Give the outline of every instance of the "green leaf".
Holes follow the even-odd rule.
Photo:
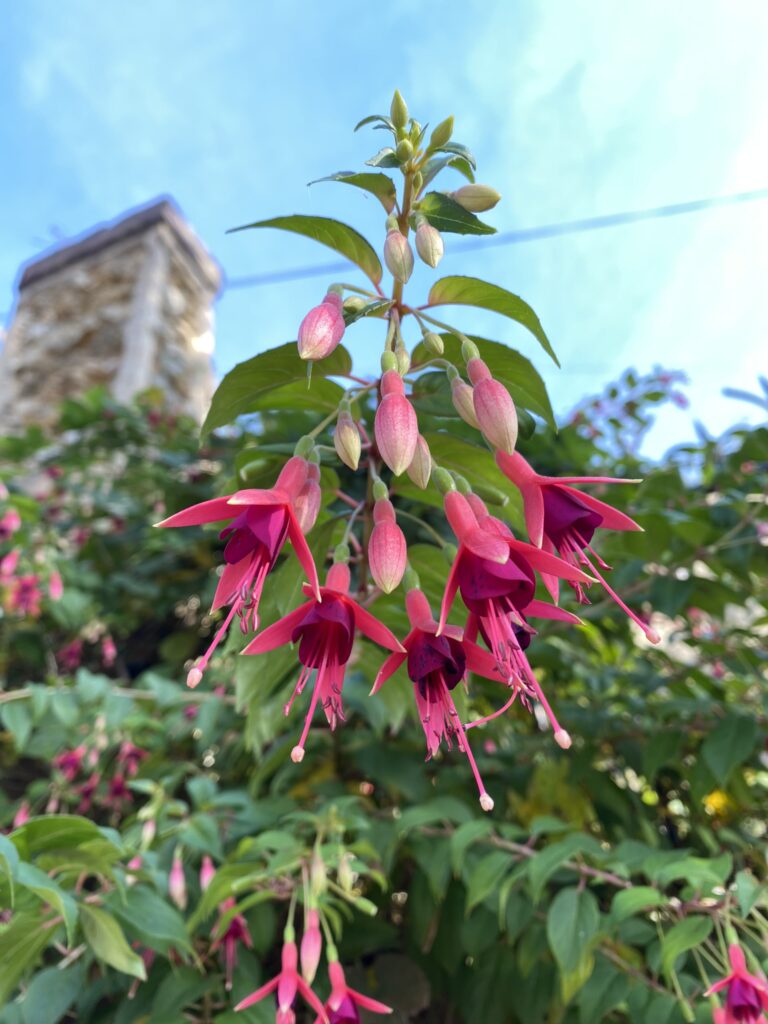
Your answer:
[[[550,947],[561,971],[565,975],[575,971],[580,965],[583,956],[590,951],[600,926],[600,914],[596,898],[590,890],[568,887],[558,892],[551,904],[547,916],[547,935]]]
[[[390,309],[392,305],[392,300],[381,298],[373,300],[358,310],[349,311],[345,310],[343,316],[347,327],[359,320],[370,316],[379,317],[383,317],[386,311]]]
[[[261,353],[242,363],[236,365],[222,380],[215,393],[201,432],[204,436],[219,427],[233,422],[241,415],[255,411],[268,392],[299,381],[306,382],[307,363],[299,357],[295,342],[290,342]],[[338,346],[329,357],[314,364],[312,381],[330,376],[341,375],[351,372],[352,360],[344,346]],[[308,400],[312,392],[311,387],[304,392]]]
[[[531,886],[531,890],[534,901],[538,901],[548,880],[563,864],[578,853],[589,853],[598,857],[605,854],[599,843],[594,837],[581,833],[574,833],[559,842],[549,845],[528,861],[528,874]]]
[[[32,718],[26,700],[15,700],[3,703],[0,713],[4,726],[12,734],[17,751],[22,751],[27,744],[32,730]]]
[[[101,909],[83,904],[81,908],[81,921],[86,940],[97,957],[117,970],[146,981],[146,972],[144,962],[129,946],[119,924],[113,916]]]
[[[452,233],[476,235],[485,235],[497,233],[495,228],[482,222],[476,215],[468,211],[448,195],[438,192],[430,192],[419,202],[418,211],[425,216],[431,225],[439,231]]]
[[[496,889],[504,876],[514,863],[508,852],[497,850],[486,855],[475,864],[469,876],[466,909],[467,914]]]
[[[661,966],[665,974],[670,975],[674,967],[675,962],[680,955],[697,946],[706,940],[713,928],[713,922],[711,918],[702,916],[690,916],[675,924],[665,935],[662,942]]]
[[[33,865],[25,862],[20,864],[17,873],[17,883],[32,892],[45,902],[58,910],[64,920],[69,946],[73,944],[75,927],[77,922],[78,912],[77,904],[71,895],[63,890],[59,885],[44,872]]]
[[[423,187],[425,187],[446,167],[451,166],[464,176],[470,183],[474,183],[475,177],[471,166],[465,158],[457,154],[450,154],[440,157],[434,157],[429,160],[422,170],[423,182]]]
[[[126,893],[124,902],[117,893],[111,893],[105,905],[129,931],[135,933],[146,946],[166,955],[172,948],[178,951],[192,951],[184,920],[179,912],[154,891],[143,885],[138,885],[130,888]]]
[[[750,912],[766,889],[766,885],[761,885],[752,873],[745,869],[738,872],[736,876],[736,892],[740,910],[742,916],[746,917]]]
[[[655,888],[647,886],[639,886],[629,889],[624,889],[617,893],[613,900],[611,907],[611,916],[614,922],[619,923],[641,911],[660,906],[666,902],[665,897]]]
[[[5,834],[0,833],[0,866],[8,876],[10,891],[11,905],[13,905],[14,897],[14,880],[16,879],[19,865],[19,855],[16,847]]]
[[[519,323],[530,331],[558,366],[559,362],[543,329],[538,318],[530,306],[517,296],[501,287],[472,277],[458,276],[444,277],[433,284],[429,294],[428,307],[443,305],[468,305],[496,312]]]
[[[364,163],[369,166],[391,168],[396,168],[400,166],[400,162],[397,157],[392,147],[384,147],[376,154]]]
[[[607,1018],[609,1013],[625,1000],[631,988],[632,983],[629,977],[605,960],[601,960],[597,965],[588,983],[581,993],[579,1000],[580,1021],[584,1024],[594,1024]]]
[[[348,171],[343,171],[317,179],[308,183],[309,185],[327,181],[336,181],[349,184],[372,194],[378,198],[384,207],[387,213],[391,213],[394,208],[396,200],[396,187],[392,179],[382,173],[367,172],[359,173]]]
[[[367,240],[352,227],[331,218],[295,214],[255,222],[232,229],[228,233],[257,228],[273,228],[293,232],[312,239],[334,250],[358,266],[374,284],[378,284],[382,277],[382,267],[376,252]]]
[[[575,966],[570,971],[561,971],[561,997],[564,1004],[568,1004],[573,997],[579,992],[591,977],[595,963],[593,954],[590,950],[581,953]]]
[[[474,819],[464,823],[458,827],[451,837],[450,844],[451,863],[453,872],[456,877],[460,876],[465,853],[474,842],[490,834],[491,830],[491,823],[486,819]]]
[[[473,170],[476,170],[476,160],[471,151],[464,145],[457,142],[450,141],[435,149],[435,152],[447,153],[459,157],[468,163]]]
[[[754,717],[733,713],[728,715],[707,737],[702,746],[701,753],[706,763],[719,783],[725,783],[735,768],[748,760],[754,749],[758,735],[758,726]]]
[[[415,828],[447,821],[451,823],[464,822],[472,816],[465,802],[451,796],[444,796],[432,800],[427,803],[409,808],[402,815],[397,824],[397,829],[400,835],[404,835]]]
[[[35,975],[28,987],[21,1006],[24,1024],[57,1024],[65,1018],[66,1013],[81,991],[85,978],[85,964],[81,960],[64,969],[57,967],[46,968]]]
[[[478,346],[482,358],[487,364],[493,376],[507,387],[516,405],[529,410],[557,429],[555,418],[544,381],[531,362],[525,356],[503,344],[471,334],[470,339]],[[442,333],[441,337],[444,344],[444,358],[455,364],[461,364],[461,342],[454,334]],[[413,352],[413,364],[414,370],[433,358],[424,345],[420,342]],[[440,377],[445,380],[446,393],[450,414],[454,412],[450,399],[450,387],[443,373]],[[418,380],[414,389],[418,391]]]
[[[206,976],[201,977],[198,971],[190,967],[184,967],[167,976],[160,985],[152,1003],[152,1015],[148,1024],[167,1024],[171,1021],[179,1021],[188,1019],[181,1010],[197,1001],[210,990],[211,980]]]
[[[364,126],[373,123],[378,123],[378,127],[386,128],[394,132],[395,130],[394,125],[390,117],[386,115],[369,115],[358,122],[354,129],[355,132]]]
[[[45,925],[41,920],[39,912],[14,915],[11,921],[0,933],[0,1006],[4,1006],[14,992],[18,982],[27,969],[31,968],[47,945],[53,939],[56,929]]]
[[[32,818],[13,832],[11,838],[23,859],[29,859],[33,856],[45,852],[70,849],[94,840],[104,840],[105,836],[101,829],[88,819],[74,815],[58,814],[60,815]]]

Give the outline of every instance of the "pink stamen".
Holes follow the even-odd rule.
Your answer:
[[[324,673],[327,667],[328,657],[327,653],[324,653],[317,674],[315,684],[299,742],[293,749],[291,755],[292,760],[297,763],[303,759],[305,746],[314,713],[322,687]]]
[[[660,638],[657,632],[651,627],[645,624],[634,611],[632,611],[617,593],[613,589],[587,556],[583,556],[587,565],[609,595],[628,616],[643,632],[651,643],[659,643]]]
[[[483,810],[487,812],[493,810],[494,802],[486,790],[459,716],[451,695],[447,688],[443,685],[443,699],[451,716],[454,729],[458,735],[460,747],[466,755],[478,788],[480,804]]]

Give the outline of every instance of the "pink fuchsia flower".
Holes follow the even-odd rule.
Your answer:
[[[384,247],[384,257],[386,265],[395,280],[404,284],[409,280],[414,268],[414,257],[413,252],[407,239],[396,227],[387,232]]]
[[[303,360],[320,360],[330,355],[340,342],[345,330],[345,323],[342,311],[342,301],[339,295],[329,292],[325,297],[322,303],[310,310],[303,319],[298,332],[298,353]]]
[[[187,680],[188,685],[194,687],[199,683],[210,658],[227,631],[235,615],[239,615],[246,627],[257,628],[259,603],[265,579],[274,566],[286,540],[290,541],[314,592],[319,596],[319,586],[314,561],[297,518],[294,504],[308,478],[309,464],[305,459],[295,456],[285,464],[272,490],[247,489],[225,497],[206,501],[187,508],[156,525],[163,527],[180,527],[232,520],[219,536],[227,542],[224,551],[225,566],[217,587],[212,608],[216,609],[229,604],[231,609],[204,655],[190,671]]]
[[[49,578],[48,587],[49,598],[53,601],[59,601],[63,595],[63,583],[61,575],[57,572],[53,572]]]
[[[314,909],[307,909],[305,919],[305,924],[300,947],[300,958],[302,975],[307,983],[311,985],[316,975],[322,950],[322,936],[318,911]]]
[[[180,910],[184,910],[187,905],[187,890],[184,869],[180,851],[177,849],[174,853],[172,864],[169,874],[168,881],[168,892],[172,901]]]
[[[9,610],[33,618],[38,618],[41,612],[42,592],[39,585],[39,578],[34,575],[26,575],[15,578],[12,582],[8,599]]]
[[[58,769],[67,781],[71,782],[80,772],[83,764],[86,752],[86,747],[81,745],[76,748],[61,753],[57,755],[52,759],[52,763],[56,769]]]
[[[481,431],[488,442],[500,451],[510,454],[514,451],[518,433],[518,420],[513,400],[504,385],[493,378],[489,369],[481,358],[470,358],[467,364],[467,371],[473,386],[473,401],[475,414]]]
[[[387,594],[395,590],[402,580],[406,568],[407,558],[407,548],[405,536],[397,524],[394,507],[389,499],[384,498],[375,502],[373,512],[374,525],[368,542],[368,561],[371,574],[378,587]]]
[[[378,673],[371,692],[376,693],[407,659],[408,676],[414,684],[414,694],[427,741],[428,759],[435,755],[443,738],[449,747],[455,737],[459,747],[466,755],[477,784],[482,808],[487,811],[493,810],[493,801],[485,788],[450,692],[466,677],[468,670],[498,682],[505,682],[505,677],[499,670],[493,655],[463,637],[462,631],[458,627],[446,626],[440,631],[424,594],[418,589],[412,589],[407,593],[406,603],[411,629],[403,643],[404,653],[396,652],[389,656]]]
[[[77,813],[83,814],[90,810],[94,797],[101,779],[100,773],[94,772],[85,782],[76,788],[76,791],[80,797],[80,802],[77,808]]]
[[[21,525],[21,517],[16,509],[11,508],[6,511],[0,519],[0,542],[7,541],[17,532]]]
[[[286,931],[281,957],[281,969],[279,974],[237,1004],[234,1010],[238,1011],[246,1009],[260,1001],[277,989],[277,1003],[276,1024],[293,1024],[295,1017],[292,1007],[298,992],[324,1023],[328,1024],[328,1018],[322,1003],[298,972],[298,952],[293,936],[293,929],[289,927]]]
[[[598,580],[609,595],[638,626],[652,643],[660,642],[657,632],[632,611],[607,582],[601,571],[609,568],[591,546],[593,535],[598,528],[622,531],[638,531],[642,529],[633,519],[606,503],[574,488],[572,484],[597,483],[635,483],[640,482],[602,477],[551,477],[539,475],[519,453],[508,455],[498,451],[496,458],[499,468],[519,489],[523,498],[526,523],[531,542],[549,552],[557,552],[571,564],[584,566]],[[541,578],[556,601],[558,596],[558,581],[551,574],[543,573]],[[575,588],[581,603],[588,603],[582,582],[577,581]]]
[[[294,502],[294,511],[299,527],[303,534],[308,533],[314,526],[322,505],[322,493],[320,485],[320,466],[310,461],[307,468],[307,479],[298,494]]]
[[[248,948],[252,948],[253,943],[244,917],[238,913],[232,913],[236,905],[234,898],[229,897],[220,904],[220,916],[215,929],[217,936],[209,949],[212,954],[223,947],[225,967],[225,986],[228,992],[232,989],[234,971],[237,961],[237,948],[240,943]]]
[[[83,645],[83,641],[79,639],[75,639],[57,651],[55,656],[58,665],[64,671],[73,671],[79,667],[82,659]]]
[[[413,461],[419,434],[417,416],[410,402],[405,396],[405,386],[402,378],[396,370],[387,370],[381,378],[381,399],[375,415],[374,426],[375,439],[380,455],[393,474],[397,476],[403,473]]]
[[[109,782],[106,796],[104,799],[105,806],[120,810],[123,805],[132,802],[133,798],[132,794],[126,783],[125,776],[120,772],[116,772]]]
[[[768,983],[765,978],[754,975],[747,970],[744,952],[738,944],[732,943],[729,947],[729,954],[731,973],[713,985],[704,995],[708,997],[727,988],[725,1011],[720,1011],[722,1024],[757,1024],[764,1020],[763,1012],[768,1010]]]
[[[200,887],[203,892],[208,888],[216,873],[216,869],[210,856],[206,854],[203,858],[201,866],[199,879],[200,883]]]
[[[337,959],[329,959],[328,972],[331,985],[331,993],[325,1005],[322,1019],[327,1020],[329,1024],[359,1024],[360,1019],[358,1007],[376,1014],[392,1014],[392,1008],[353,989],[348,986],[342,966]],[[317,1017],[315,1024],[319,1024],[321,1018]]]
[[[129,777],[134,777],[137,773],[142,760],[146,759],[150,755],[146,750],[139,748],[129,741],[124,741],[121,745],[117,757],[117,762],[125,771]]]
[[[377,644],[393,651],[402,649],[396,637],[381,622],[349,596],[350,572],[344,563],[336,563],[328,571],[326,586],[320,588],[319,594],[267,628],[244,649],[243,654],[262,654],[288,643],[299,643],[298,657],[303,667],[293,693],[284,710],[288,714],[295,698],[302,693],[313,672],[316,671],[315,685],[299,743],[292,749],[291,758],[297,764],[303,759],[306,740],[317,703],[321,704],[331,728],[335,728],[338,720],[343,721],[342,690],[346,666],[351,656],[355,632],[359,630]],[[305,593],[311,593],[311,589],[305,585]]]
[[[28,801],[23,801],[18,808],[15,813],[12,824],[13,829],[19,828],[27,822],[30,818],[30,807]]]
[[[0,560],[0,580],[6,580],[12,578],[18,565],[21,553],[20,549],[13,549]]]
[[[111,667],[115,662],[117,655],[117,649],[113,639],[111,636],[107,635],[101,642],[101,653],[103,664],[107,667]]]

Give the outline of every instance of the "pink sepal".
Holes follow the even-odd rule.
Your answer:
[[[506,681],[505,676],[499,671],[496,658],[489,652],[481,648],[476,644],[465,639],[463,647],[466,658],[466,665],[468,670],[485,678],[495,681]]]
[[[376,694],[387,680],[401,667],[407,656],[405,652],[394,652],[387,657],[378,672],[371,690],[370,695]],[[409,641],[413,635],[413,632],[409,633],[404,642],[404,647],[408,645]]]
[[[313,557],[302,531],[291,508],[288,508],[288,536],[298,559],[305,573],[317,600],[321,601],[318,576]]]
[[[379,645],[392,651],[401,652],[405,650],[391,631],[373,615],[356,602],[350,601],[357,629]]]
[[[245,647],[241,653],[245,655],[253,655],[262,654],[281,646],[291,643],[293,631],[307,613],[313,606],[314,602],[310,601],[300,606],[287,614],[281,619],[267,627]]]
[[[237,513],[230,505],[231,496],[219,498],[211,499],[191,506],[175,514],[156,524],[157,527],[182,527],[212,523],[234,518]]]
[[[508,542],[513,551],[517,551],[538,573],[551,575],[574,582],[590,583],[595,582],[593,578],[584,573],[581,569],[552,554],[525,542],[515,540]]]
[[[230,603],[236,596],[252,564],[252,554],[249,554],[236,563],[226,563],[217,585],[212,606],[213,611]]]
[[[276,989],[280,980],[280,976],[278,975],[252,993],[235,1006],[235,1011],[240,1011],[246,1009],[260,1001]]]
[[[576,625],[584,624],[581,618],[573,613],[544,601],[534,599],[525,607],[524,612],[526,617],[530,616],[540,618],[565,622]]]

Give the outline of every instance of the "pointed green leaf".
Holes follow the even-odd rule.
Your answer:
[[[427,219],[431,225],[439,231],[456,233],[460,234],[485,235],[497,233],[495,228],[484,223],[474,214],[468,211],[448,195],[438,192],[430,192],[420,201],[418,209]]]
[[[84,904],[81,908],[81,921],[86,940],[97,957],[117,970],[146,981],[146,972],[143,959],[131,949],[117,921],[104,910]]]
[[[9,882],[11,905],[13,905],[14,895],[14,880],[16,879],[19,865],[19,855],[16,847],[5,834],[0,833],[0,866],[8,877]]]
[[[466,910],[467,914],[480,903],[498,887],[502,879],[514,864],[508,852],[497,850],[486,855],[475,865],[470,873],[466,903]]]
[[[538,901],[548,880],[564,863],[577,854],[582,853],[589,853],[597,857],[605,854],[598,841],[592,836],[581,833],[575,833],[558,842],[549,845],[528,861],[528,874],[531,885],[531,890],[534,901]]]
[[[124,900],[116,893],[111,893],[107,900],[106,906],[129,931],[136,934],[146,946],[165,954],[172,948],[179,952],[183,951],[192,952],[184,920],[177,910],[154,891],[143,885],[132,886],[126,893]]]
[[[756,719],[751,716],[734,713],[727,716],[707,737],[702,746],[701,753],[706,763],[719,783],[725,783],[735,768],[744,763],[751,755],[758,738],[758,728]]]
[[[239,416],[256,410],[268,392],[293,382],[306,380],[306,362],[300,358],[294,341],[275,348],[268,350],[234,367],[223,379],[214,394],[209,411],[201,431],[204,435],[221,426],[234,422]],[[352,362],[348,352],[340,344],[329,357],[315,364],[315,382],[323,377],[341,375],[351,372]],[[305,392],[308,402],[312,393],[311,388]]]
[[[471,166],[462,156],[455,154],[449,154],[445,156],[431,158],[424,167],[422,171],[423,181],[423,187],[425,187],[445,168],[451,166],[465,177],[470,183],[474,183],[475,177]]]
[[[293,232],[315,240],[339,253],[357,265],[369,278],[374,284],[378,284],[382,276],[382,267],[374,249],[366,239],[353,228],[339,221],[324,217],[295,214],[255,222],[231,229],[228,233],[257,228],[273,228]]]
[[[458,827],[451,837],[450,844],[451,863],[453,872],[456,877],[460,876],[465,854],[468,849],[475,841],[488,835],[491,831],[491,823],[486,819],[474,819],[464,823]]]
[[[11,921],[0,933],[0,1007],[4,1006],[14,992],[19,981],[24,973],[32,967],[54,936],[56,929],[48,926],[41,920],[39,912],[15,914]]]
[[[538,318],[530,306],[517,296],[501,287],[475,278],[462,276],[453,276],[440,279],[431,287],[428,306],[451,305],[468,305],[493,311],[505,316],[519,323],[530,331],[559,367],[559,362],[542,327]]]
[[[66,968],[50,967],[36,973],[28,987],[21,1005],[25,1024],[58,1024],[67,1018],[67,1011],[80,993],[85,979],[85,965],[81,960]]]
[[[476,170],[476,159],[470,150],[464,145],[457,142],[450,141],[436,148],[434,152],[447,153],[460,157],[468,163],[473,170]]]
[[[390,117],[386,115],[369,115],[358,122],[354,129],[355,132],[365,125],[378,122],[378,127],[386,128],[394,132],[394,125]]]
[[[396,187],[392,179],[382,173],[358,173],[350,171],[343,171],[317,179],[308,183],[309,185],[327,181],[336,181],[345,183],[371,193],[379,199],[387,213],[391,213],[394,208],[396,200]]]
[[[640,911],[660,906],[666,902],[665,897],[655,888],[648,886],[638,886],[622,890],[614,897],[611,907],[611,918],[618,923],[632,916]]]
[[[680,955],[697,946],[706,940],[713,928],[713,922],[711,918],[702,916],[690,916],[675,924],[666,934],[662,942],[662,950],[661,963],[664,973],[669,975],[673,969],[676,960]]]
[[[547,915],[547,936],[551,950],[563,974],[566,975],[576,970],[583,956],[589,952],[600,927],[600,915],[597,901],[593,893],[587,889],[580,889],[574,886],[560,890],[552,902]]]
[[[391,168],[398,168],[400,163],[392,147],[384,147],[376,154],[364,163],[369,166]]]
[[[33,865],[28,863],[20,863],[17,874],[17,883],[32,892],[59,912],[64,920],[69,946],[73,945],[74,933],[78,915],[78,909],[75,900],[44,872]]]
[[[742,916],[746,917],[766,890],[766,886],[760,883],[749,870],[744,869],[738,872],[736,876],[736,892],[740,911]]]

